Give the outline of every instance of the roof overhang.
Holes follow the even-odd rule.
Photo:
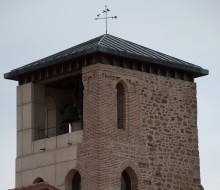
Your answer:
[[[20,75],[22,75],[42,69],[48,67],[78,58],[84,56],[95,53],[102,53],[109,54],[109,55],[122,57],[134,60],[141,61],[147,64],[149,63],[161,66],[190,72],[194,73],[194,78],[204,76],[209,74],[208,70],[204,69],[201,67],[188,65],[178,64],[175,63],[170,61],[165,61],[161,59],[157,59],[144,56],[127,52],[128,51],[120,51],[110,48],[98,45],[90,48],[67,55],[68,56],[57,57],[54,59],[43,59],[36,62],[31,63],[22,67],[20,67],[9,72],[4,74],[4,78],[6,79],[17,80]]]

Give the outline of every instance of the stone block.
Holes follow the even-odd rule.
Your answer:
[[[45,148],[46,151],[51,150],[57,149],[56,148],[56,137],[51,137],[49,138],[41,139],[33,142],[34,153],[38,153],[43,151],[41,150],[39,149]]]
[[[55,151],[45,151],[43,152],[34,154],[26,156],[22,158],[22,170],[29,170],[38,168],[43,167],[54,164],[55,162]]]
[[[28,83],[23,85],[22,86],[22,90],[23,104],[25,104],[33,102],[33,83]]]
[[[56,151],[56,163],[61,162],[75,160],[77,157],[77,147],[73,145],[69,147],[67,147],[61,148]]]
[[[70,170],[76,168],[76,162],[75,160],[73,161],[69,161],[56,164],[56,186],[64,186],[65,184],[65,180],[67,175]]]
[[[18,131],[20,132],[17,132],[17,157],[21,157],[22,155],[22,147],[23,149],[22,144],[22,131]]]
[[[22,183],[21,186],[26,186],[32,184],[33,184],[35,178],[33,178],[33,170],[28,170],[21,172]]]
[[[27,103],[29,104],[24,104],[22,107],[22,112],[23,110],[22,116],[23,126],[23,130],[28,129],[30,129],[32,126],[32,120],[33,122],[32,118],[33,114],[33,110],[32,107],[33,109],[33,104],[31,103]]]
[[[22,96],[23,92],[22,86],[23,87],[22,85],[18,86],[17,87],[17,105],[20,106],[23,104],[23,94]]]
[[[48,139],[39,139],[41,140],[34,141],[33,144],[33,149],[34,153],[38,153],[43,151],[40,149],[46,149],[46,142],[44,142]]]
[[[21,187],[22,185],[22,172],[16,172],[16,176],[15,185],[17,187]]]
[[[22,171],[22,158],[16,158],[16,172],[18,172]]]
[[[69,134],[69,142],[73,144],[77,144],[82,142],[83,140],[83,130],[78,130],[80,131],[76,131]]]
[[[56,141],[57,141],[56,137],[49,137],[51,138],[47,138],[46,141],[46,150],[52,150],[56,149]]]
[[[57,136],[57,146],[58,148],[65,147],[67,146],[69,134],[68,132],[67,134],[65,134]]]
[[[25,129],[22,133],[22,140],[23,138],[22,144],[22,148],[23,146],[22,150],[23,156],[26,155],[31,154],[32,152],[32,130],[30,129],[26,130]]]
[[[38,168],[51,165],[54,164],[55,164],[55,151],[43,151],[43,152],[36,154],[35,153],[34,159],[35,167]]]
[[[23,126],[23,114],[22,116],[23,112],[23,107],[19,105],[17,107],[17,131],[21,131],[23,127],[22,124]]]
[[[22,171],[29,170],[35,168],[36,163],[35,165],[34,159],[35,155],[29,155],[27,156],[23,156],[22,159]]]

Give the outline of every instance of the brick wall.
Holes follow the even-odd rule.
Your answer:
[[[167,189],[180,190],[198,190],[202,189],[200,182],[199,160],[197,126],[197,117],[196,86],[194,83],[126,69],[102,64],[97,64],[83,68],[84,102],[84,118],[83,141],[78,147],[77,154],[77,169],[80,173],[82,180],[82,190],[119,190],[121,181],[121,172],[128,167],[136,174],[138,186],[133,186],[133,189],[143,190],[144,189],[150,190],[159,189],[163,190]],[[117,96],[116,85],[122,81],[125,86],[125,104],[126,114],[125,129],[117,129]]]

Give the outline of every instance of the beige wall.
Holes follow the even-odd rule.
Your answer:
[[[62,189],[64,189],[65,179],[66,175],[71,169],[75,168],[76,163],[77,149],[77,144],[82,143],[82,130],[75,132],[34,141],[34,132],[33,128],[37,125],[43,126],[44,128],[45,122],[45,97],[50,96],[57,100],[58,100],[62,93],[60,92],[53,93],[53,90],[47,88],[47,92],[45,96],[45,89],[44,85],[40,85],[29,83],[17,87],[17,148],[16,171],[16,187],[25,186],[33,183],[33,182],[37,177],[41,177],[45,181],[49,183]],[[58,102],[57,106],[61,106]]]

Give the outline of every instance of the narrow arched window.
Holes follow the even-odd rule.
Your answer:
[[[129,175],[126,171],[125,169],[122,173],[121,178],[121,190],[131,190],[131,180]]]
[[[120,129],[124,129],[125,127],[125,116],[126,112],[125,107],[126,106],[125,103],[125,90],[124,86],[121,82],[119,83],[118,83],[116,87],[117,91],[117,127]]]
[[[134,171],[129,167],[127,168],[122,172],[121,177],[121,190],[137,190],[138,182],[137,177]]]
[[[72,190],[81,190],[81,177],[78,171],[74,176],[72,182]]]

